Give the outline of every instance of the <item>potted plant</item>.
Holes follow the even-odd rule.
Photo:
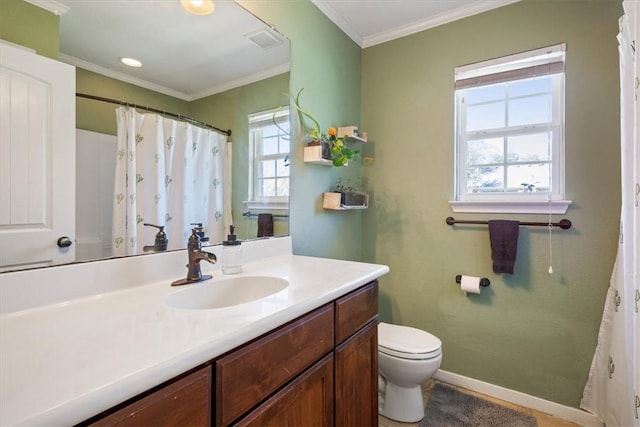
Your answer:
[[[338,178],[335,187],[331,192],[335,195],[339,195],[339,207],[346,208],[360,207],[364,208],[368,207],[368,194],[357,190],[355,186],[343,183],[342,178]],[[334,197],[335,203],[338,199]]]
[[[332,161],[333,166],[346,166],[349,160],[355,160],[359,158],[360,154],[359,150],[350,149],[345,143],[344,137],[337,137],[337,131],[335,127],[330,127],[326,134],[322,132],[321,127],[317,119],[309,112],[303,109],[300,103],[300,96],[303,89],[300,90],[295,97],[292,96],[293,102],[297,112],[300,123],[308,145],[321,145],[322,158]]]

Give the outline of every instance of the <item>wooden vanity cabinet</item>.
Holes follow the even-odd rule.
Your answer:
[[[242,406],[248,408],[262,396],[287,379],[292,381],[263,403],[232,424],[240,426],[376,426],[378,418],[378,359],[377,336],[378,296],[376,280],[244,347],[217,361],[216,366],[218,398],[216,408],[223,411],[216,414],[216,425],[227,425],[231,417],[225,416],[226,399],[246,398]],[[229,358],[234,361],[247,359],[251,363],[240,363],[228,376],[229,382],[220,381],[221,367],[232,363]],[[310,366],[313,358],[324,351],[329,352],[326,356],[299,376],[294,375],[303,366]],[[298,339],[294,338],[302,324],[307,328]],[[297,349],[290,342],[298,342]]]
[[[377,426],[378,374],[377,328],[378,302],[378,283],[374,281],[358,289],[286,324],[218,358],[214,361],[177,378],[82,424],[97,426],[161,426],[166,425],[215,426],[373,426]]]
[[[210,426],[212,408],[211,401],[212,374],[211,365],[207,364],[190,373],[179,377],[123,404],[98,416],[92,418],[80,424],[82,426],[93,426],[97,427],[114,426],[152,426],[156,427],[165,426]]]

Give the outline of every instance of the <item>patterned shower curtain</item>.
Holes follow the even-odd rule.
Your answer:
[[[168,250],[185,248],[194,223],[202,223],[207,236],[214,242],[224,240],[225,222],[230,222],[231,212],[230,206],[224,206],[225,182],[224,164],[226,137],[214,131],[171,119],[155,114],[142,114],[129,107],[116,108],[117,125],[117,151],[114,193],[113,230],[113,256],[143,254],[143,246],[153,246],[157,228],[143,225],[147,223],[163,226],[168,238]]]
[[[638,103],[640,76],[638,71],[637,46],[638,23],[640,19],[638,0],[623,0],[625,13],[620,22],[619,42],[621,78],[621,115],[622,203],[620,233],[618,251],[606,299],[596,350],[580,407],[596,414],[607,426],[640,427],[640,227],[640,147],[638,143],[639,108]]]

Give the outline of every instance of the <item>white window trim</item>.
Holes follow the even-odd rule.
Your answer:
[[[570,200],[548,201],[550,202],[538,201],[448,201],[453,212],[458,213],[507,213],[530,214],[565,214],[572,201]]]
[[[248,195],[249,200],[243,202],[247,209],[258,209],[281,210],[285,210],[289,209],[289,201],[290,197],[255,197],[255,184],[254,179],[256,174],[255,167],[256,167],[255,144],[251,134],[253,128],[259,126],[260,121],[257,121],[252,124],[252,119],[263,118],[262,122],[273,120],[274,113],[276,122],[281,123],[289,120],[289,109],[278,108],[269,110],[250,114],[249,119],[250,149],[251,157],[250,155],[249,175],[248,186],[249,184]]]
[[[466,178],[466,169],[460,166],[459,155],[466,159],[466,154],[460,151],[466,149],[460,141],[459,133],[456,128],[455,183],[454,193],[456,200],[449,201],[452,211],[458,213],[511,213],[534,214],[565,214],[572,201],[564,199],[565,184],[564,179],[565,174],[564,143],[564,105],[554,105],[553,109],[555,116],[552,121],[559,124],[558,132],[553,133],[560,140],[554,140],[552,146],[552,157],[555,169],[561,172],[552,174],[551,193],[470,194],[462,191]],[[519,73],[518,65],[506,69],[504,64],[535,58],[534,63],[529,62],[523,67],[540,66],[557,62],[559,56],[563,55],[566,48],[565,44],[558,45],[464,66],[456,68],[456,86],[462,87],[487,84],[493,80],[500,81],[509,73]],[[564,94],[564,78],[553,78],[554,90]],[[457,107],[461,101],[456,90],[456,110],[459,114]],[[456,126],[464,121],[464,117],[456,118]],[[495,75],[485,76],[488,68]],[[562,103],[564,99],[555,100]],[[521,78],[528,77],[524,74]]]
[[[289,202],[276,202],[270,201],[272,202],[252,201],[243,201],[247,209],[264,210],[268,209],[269,210],[289,210]]]

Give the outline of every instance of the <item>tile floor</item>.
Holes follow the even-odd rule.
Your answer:
[[[579,425],[529,408],[524,407],[489,396],[483,395],[473,391],[453,386],[461,391],[506,407],[526,413],[535,417],[539,427],[580,427]],[[403,423],[391,420],[379,415],[379,427],[417,427],[419,423]],[[423,393],[425,404],[428,400],[432,389],[437,381],[429,379],[423,386]]]

